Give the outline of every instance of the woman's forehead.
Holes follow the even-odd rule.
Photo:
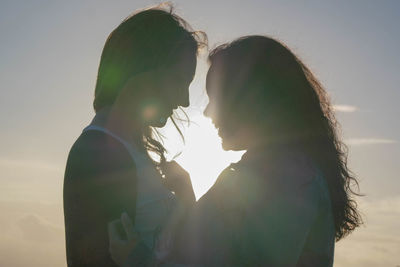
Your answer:
[[[223,85],[223,80],[225,79],[223,70],[221,64],[216,63],[212,63],[207,73],[206,80],[206,87],[207,93],[216,92],[214,91],[221,90],[221,86]]]

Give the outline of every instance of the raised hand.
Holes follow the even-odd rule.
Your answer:
[[[175,161],[165,162],[159,166],[162,172],[164,179],[164,183],[167,188],[175,193],[178,198],[182,200],[185,204],[189,204],[191,205],[195,203],[195,197],[190,177],[189,173],[184,169]]]

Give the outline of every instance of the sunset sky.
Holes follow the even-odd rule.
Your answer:
[[[63,176],[66,160],[70,147],[93,116],[92,101],[98,65],[102,48],[109,33],[127,16],[136,10],[159,3],[158,1],[108,1],[104,0],[78,1],[29,1],[1,0],[0,5],[0,124],[0,262],[0,266],[65,266],[62,196]],[[359,179],[361,192],[366,195],[358,201],[366,224],[336,245],[335,262],[336,267],[353,266],[400,266],[400,224],[400,126],[399,122],[400,78],[400,1],[261,1],[239,1],[183,0],[174,1],[177,13],[190,23],[195,30],[205,31],[208,35],[210,48],[244,35],[263,34],[275,37],[287,44],[318,77],[331,97],[339,121],[342,126],[342,135],[349,147],[349,165]],[[242,152],[224,152],[220,146],[220,141],[210,121],[201,115],[208,100],[204,88],[204,79],[208,67],[205,61],[206,50],[199,57],[196,76],[190,88],[191,105],[186,111],[193,122],[184,131],[186,138],[185,145],[169,124],[163,130],[168,138],[166,142],[170,159],[182,152],[176,159],[191,175],[198,198],[212,185],[218,174],[231,162],[239,160]]]

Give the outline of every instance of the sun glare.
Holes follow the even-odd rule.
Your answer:
[[[189,126],[184,127],[183,131],[185,144],[181,139],[172,125],[169,123],[163,132],[167,138],[165,144],[168,150],[168,160],[174,159],[184,168],[189,172],[197,199],[199,199],[214,183],[219,174],[232,162],[236,162],[240,159],[244,152],[224,151],[221,145],[221,140],[217,132],[210,119],[205,117],[200,113],[190,115],[191,122]]]

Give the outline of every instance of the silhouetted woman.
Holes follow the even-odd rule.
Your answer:
[[[196,58],[201,36],[193,32],[184,20],[161,7],[141,11],[125,19],[108,37],[101,56],[95,92],[94,107],[96,114],[89,126],[85,128],[71,149],[68,159],[64,182],[64,202],[67,260],[69,266],[115,266],[108,251],[108,242],[107,224],[125,211],[134,221],[136,229],[142,238],[138,260],[152,249],[159,227],[163,225],[176,204],[179,197],[189,203],[195,200],[190,183],[184,195],[177,190],[175,195],[162,183],[160,174],[147,152],[149,151],[159,156],[160,162],[164,162],[164,147],[153,136],[154,127],[163,127],[176,108],[189,106],[188,88],[194,76],[196,65]]]
[[[283,44],[271,38],[263,36],[248,36],[218,47],[210,53],[209,60],[211,64],[207,77],[207,90],[210,100],[204,114],[211,117],[220,135],[224,150],[248,150],[239,162],[228,167],[220,176],[211,190],[201,198],[189,220],[179,248],[182,256],[192,262],[201,262],[212,265],[255,266],[333,266],[334,243],[353,231],[361,222],[351,185],[358,183],[348,169],[346,150],[337,133],[337,123],[324,89],[308,68]],[[187,248],[188,237],[196,242],[194,247]]]
[[[325,91],[309,69],[283,44],[271,38],[263,36],[246,36],[218,47],[209,54],[210,68],[207,75],[207,91],[210,100],[204,115],[211,117],[220,135],[224,150],[248,150],[239,162],[231,165],[223,171],[211,189],[201,198],[181,224],[180,231],[176,232],[175,255],[174,262],[207,266],[333,266],[334,244],[355,229],[362,222],[356,207],[352,185],[358,183],[348,169],[346,150],[337,133],[337,124]]]

